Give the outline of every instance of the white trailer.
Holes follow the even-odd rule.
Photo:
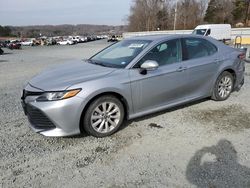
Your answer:
[[[193,32],[193,34],[195,34],[205,36],[209,36],[221,41],[224,41],[231,40],[231,25],[229,24],[211,24],[209,25],[200,25],[195,28]]]

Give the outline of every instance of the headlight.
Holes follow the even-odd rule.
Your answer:
[[[39,96],[36,100],[37,101],[41,102],[50,101],[54,101],[66,99],[76,96],[81,90],[82,89],[77,89],[73,90],[66,91],[52,92],[46,92]]]

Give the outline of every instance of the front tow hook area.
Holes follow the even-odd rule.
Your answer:
[[[24,114],[27,115],[27,106],[24,101],[25,100],[21,100],[21,104],[24,111]]]

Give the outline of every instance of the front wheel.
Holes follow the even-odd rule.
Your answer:
[[[113,133],[117,131],[123,122],[124,118],[124,109],[123,105],[120,100],[115,97],[111,96],[107,95],[109,96],[103,96],[97,99],[91,103],[86,112],[84,117],[83,126],[84,130],[91,135],[97,137],[104,137],[112,135]]]
[[[229,72],[225,71],[217,78],[214,88],[212,98],[213,99],[217,101],[223,101],[229,98],[229,97],[233,90],[234,83],[234,79],[233,75]]]

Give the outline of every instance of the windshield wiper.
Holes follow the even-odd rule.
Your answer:
[[[101,66],[106,67],[110,67],[105,64],[101,62],[97,62],[92,60],[93,59],[88,59],[87,61],[92,64],[100,65]]]
[[[99,65],[105,67],[109,67],[103,63],[99,62],[94,62],[94,64]]]

